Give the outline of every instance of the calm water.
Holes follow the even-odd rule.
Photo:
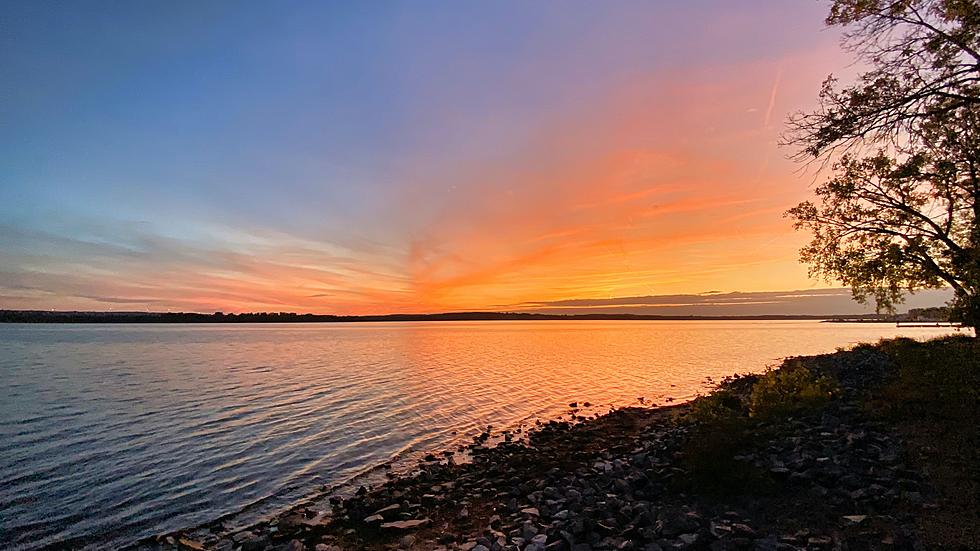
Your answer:
[[[451,447],[488,424],[501,428],[565,413],[569,402],[586,400],[605,406],[635,404],[639,395],[662,404],[668,397],[684,400],[704,388],[705,378],[759,370],[785,356],[833,351],[837,347],[901,334],[925,339],[947,330],[806,322],[587,322],[571,321],[282,325],[0,325],[0,547],[19,549],[72,546],[103,549],[128,545],[137,539],[230,515],[229,524],[241,524],[272,513],[311,493],[346,481],[397,456],[407,463],[422,453]]]

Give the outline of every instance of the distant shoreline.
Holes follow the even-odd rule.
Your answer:
[[[619,320],[626,321],[817,321],[833,323],[894,323],[908,320],[902,316],[884,316],[873,314],[851,315],[755,315],[739,316],[612,314],[548,314],[509,312],[457,312],[426,314],[395,314],[351,316],[337,315],[283,313],[206,314],[202,313],[42,311],[9,310],[0,310],[0,323],[161,323],[165,324],[186,323],[336,323],[369,322],[464,321],[570,321],[574,320],[611,321]]]

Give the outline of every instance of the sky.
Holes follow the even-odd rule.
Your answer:
[[[0,13],[0,308],[183,311],[286,311],[347,314],[543,308],[554,303],[637,297],[822,289],[839,284],[811,279],[796,257],[807,236],[794,231],[782,212],[809,196],[819,175],[802,170],[777,143],[788,113],[813,107],[823,78],[852,71],[836,30],[824,28],[825,1],[695,0],[687,2],[425,2],[11,2]]]

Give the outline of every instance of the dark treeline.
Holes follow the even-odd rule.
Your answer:
[[[896,321],[896,316],[883,316],[870,314],[845,316],[787,315],[729,316],[684,316],[617,314],[571,314],[567,315],[499,312],[461,312],[426,314],[397,314],[353,316],[306,314],[283,312],[227,313],[217,312],[213,314],[197,313],[45,311],[12,310],[0,310],[0,323],[291,323],[314,322],[388,322],[411,321],[480,321],[503,320],[821,320],[845,318],[852,320]]]

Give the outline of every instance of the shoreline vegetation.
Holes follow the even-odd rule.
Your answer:
[[[571,314],[547,314],[523,312],[456,312],[420,314],[346,315],[302,314],[287,312],[224,313],[144,312],[45,311],[41,310],[0,310],[0,323],[240,323],[312,323],[389,322],[424,321],[513,321],[586,320],[693,321],[805,321],[809,320],[842,323],[889,323],[908,322],[947,323],[949,319],[946,308],[912,309],[902,314],[812,315],[747,315],[741,316],[687,315],[656,315],[615,313]]]
[[[569,421],[553,420],[528,430],[491,435],[492,426],[465,449],[466,461],[455,451],[428,455],[411,471],[345,497],[333,496],[326,511],[305,504],[244,530],[231,531],[218,522],[190,531],[160,536],[149,545],[167,550],[330,551],[398,549],[484,551],[696,550],[980,549],[980,525],[977,521],[980,469],[980,345],[976,339],[958,336],[922,342],[901,338],[818,356],[790,358],[762,375],[732,376],[707,395],[681,405],[623,408],[603,415],[583,416],[577,402],[569,404]]]

